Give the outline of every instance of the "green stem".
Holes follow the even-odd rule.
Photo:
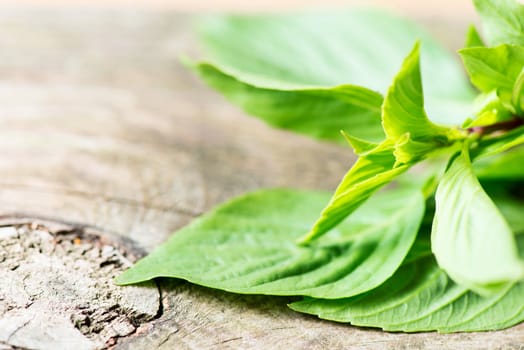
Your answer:
[[[483,126],[478,126],[472,127],[467,129],[468,133],[477,135],[482,136],[487,134],[491,134],[495,132],[503,132],[512,130],[524,125],[524,119],[520,118],[517,116],[513,116],[513,118],[509,120],[505,120],[500,122],[489,125]]]

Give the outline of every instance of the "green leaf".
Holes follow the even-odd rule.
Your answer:
[[[306,13],[291,15],[237,16],[215,16],[203,21],[201,27],[201,36],[208,62],[195,65],[199,73],[206,81],[248,112],[268,121],[273,125],[316,136],[312,129],[319,129],[320,137],[329,140],[340,141],[337,134],[341,128],[358,137],[378,141],[381,131],[376,123],[379,116],[376,110],[378,103],[367,109],[358,104],[360,97],[345,99],[341,97],[337,87],[348,84],[368,87],[372,91],[385,92],[405,53],[416,39],[424,40],[422,56],[427,99],[427,108],[431,117],[444,123],[459,124],[458,116],[469,114],[473,94],[454,57],[443,48],[422,29],[410,21],[379,11],[357,9],[349,11]],[[353,123],[366,125],[369,130],[364,130]],[[302,121],[310,127],[299,126]],[[347,122],[341,127],[340,119]],[[377,137],[366,137],[366,133]],[[329,93],[335,89],[334,96]]]
[[[348,134],[342,130],[341,129],[341,133],[348,143],[353,150],[355,154],[356,155],[360,156],[364,156],[374,149],[378,146],[378,144],[365,140],[359,138]]]
[[[524,126],[521,126],[512,130],[496,136],[492,137],[487,137],[480,140],[476,148],[472,149],[471,154],[473,159],[477,160],[486,157],[496,155],[501,153],[512,149],[523,144],[524,142]],[[516,122],[520,123],[519,119],[515,119]]]
[[[429,142],[421,142],[412,140],[410,134],[406,133],[396,141],[395,146],[394,155],[396,160],[395,167],[404,164],[409,164],[424,159],[429,153],[433,152],[439,147]]]
[[[221,92],[232,102],[240,106],[248,113],[259,117],[272,126],[287,129],[321,139],[341,143],[345,142],[340,135],[340,130],[349,130],[358,137],[371,140],[381,140],[384,136],[380,123],[381,106],[383,100],[380,94],[365,88],[349,85],[321,88],[298,88],[290,90],[282,90],[260,87],[240,81],[233,76],[208,63],[189,64],[207,84]]]
[[[487,93],[496,90],[503,101],[511,102],[514,87],[521,72],[524,66],[524,47],[505,44],[491,48],[481,47],[467,48],[459,51],[472,83],[480,90]]]
[[[371,150],[372,144],[359,142],[349,137],[348,141],[360,156],[357,161],[345,176],[339,185],[330,201],[321,213],[319,218],[300,243],[307,243],[319,237],[327,232],[348,216],[380,188],[408,169],[412,165],[423,158],[428,154],[440,148],[452,145],[454,140],[462,136],[457,130],[438,126],[429,121],[424,110],[424,104],[419,59],[419,46],[417,43],[404,61],[401,68],[389,89],[383,104],[382,123],[387,139]]]
[[[485,46],[485,45],[482,39],[475,26],[474,25],[470,25],[466,36],[466,41],[464,46],[465,48],[476,47],[481,47]]]
[[[448,147],[457,139],[464,137],[458,130],[436,125],[429,120],[424,109],[424,103],[423,90],[420,70],[419,47],[418,42],[404,61],[386,95],[383,106],[382,123],[386,136],[395,143],[395,156],[398,164],[412,163],[421,160],[429,153],[443,147]]]
[[[361,296],[335,300],[309,299],[289,304],[292,309],[301,312],[317,315],[321,318],[341,322],[351,322],[354,326],[379,327],[389,331],[417,332],[422,331],[457,332],[494,330],[512,326],[524,320],[524,307],[522,303],[524,296],[524,282],[513,284],[488,297],[483,297],[453,282],[437,264],[426,245],[426,254],[424,254],[424,237],[419,237],[412,250],[414,258],[408,259],[394,275],[381,286]],[[524,235],[519,237],[520,252],[524,253]]]
[[[521,173],[521,176],[509,177],[491,177],[481,178],[481,183],[486,192],[492,199],[508,223],[515,234],[524,234],[524,215],[521,214],[524,212],[524,193],[522,189],[524,188],[524,178]]]
[[[524,159],[524,147],[518,147],[509,151],[489,157],[485,157],[474,162],[473,164],[476,176],[485,180],[497,180],[501,181],[516,180],[524,180],[524,162],[521,161]]]
[[[377,146],[372,150],[367,152],[359,158],[343,178],[329,202],[320,214],[320,216],[305,236],[301,238],[300,243],[308,243],[317,238],[323,235],[342,221],[352,213],[380,188],[393,180],[393,179],[409,169],[409,165],[402,165],[395,168],[396,160],[394,154],[394,145],[389,141],[385,141]]]
[[[378,196],[359,209],[358,214],[343,223],[318,243],[305,247],[296,245],[296,241],[311,224],[320,209],[319,204],[328,198],[326,193],[284,190],[269,190],[248,194],[228,202],[190,224],[171,237],[170,240],[116,279],[118,284],[136,283],[158,277],[171,277],[184,279],[197,284],[238,293],[255,293],[275,295],[306,295],[325,298],[337,298],[359,294],[376,287],[389,278],[400,265],[415,239],[424,211],[424,199],[418,189],[398,189]]]
[[[469,121],[463,125],[464,128],[481,127],[490,125],[513,118],[514,109],[511,105],[501,100],[501,99],[496,89],[489,92],[480,94],[474,101],[474,113],[477,117],[474,119]]]
[[[497,196],[493,198],[493,200],[513,231],[517,234],[524,234],[524,215],[521,214],[524,212],[524,202],[509,195],[503,196]]]
[[[524,212],[524,198],[522,190],[523,186],[522,177],[519,181],[502,181],[491,180],[483,181],[482,184],[488,194],[489,194],[515,234],[524,234],[524,215],[521,214]]]
[[[475,176],[470,162],[467,147],[455,158],[441,180],[435,195],[436,209],[432,231],[432,250],[435,255],[440,267],[446,271],[454,281],[480,293],[488,293],[505,287],[507,283],[521,280],[524,276],[524,262],[520,260],[512,231],[495,205],[483,189]]]
[[[521,71],[517,77],[513,88],[512,97],[511,101],[516,110],[517,114],[522,116],[524,113],[524,65],[521,70]]]
[[[423,90],[420,70],[419,43],[416,43],[411,52],[405,59],[400,70],[395,77],[387,93],[384,101],[382,118],[383,127],[387,137],[393,140],[397,140],[408,132],[413,140],[420,141],[432,140],[436,137],[440,137],[446,139],[447,128],[437,126],[429,120],[424,109],[424,103]]]
[[[515,0],[474,0],[475,6],[482,20],[483,27],[486,37],[491,45],[496,45],[505,43],[510,44],[520,45],[524,46],[524,6]]]

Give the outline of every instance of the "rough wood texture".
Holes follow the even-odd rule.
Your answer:
[[[215,204],[240,193],[260,187],[283,186],[332,189],[353,158],[347,150],[268,128],[257,120],[248,118],[207,89],[177,63],[177,55],[195,50],[188,20],[185,16],[158,13],[27,11],[2,11],[0,17],[0,175],[0,216],[23,215],[80,223],[131,238],[147,250],[164,241],[169,234]],[[163,281],[163,313],[157,320],[139,328],[134,335],[116,345],[122,349],[220,348],[365,349],[522,349],[524,342],[524,324],[505,331],[475,334],[394,334],[326,322],[292,312],[285,305],[290,299],[233,295],[173,281]]]
[[[126,243],[99,234],[88,228],[52,223],[42,223],[30,218],[22,221],[1,224],[0,229],[0,273],[2,280],[0,287],[0,345],[23,349],[88,350],[100,349],[114,344],[121,338],[134,333],[140,325],[157,317],[161,311],[160,291],[154,281],[128,288],[121,288],[112,283],[112,279],[132,264],[128,258],[134,259],[133,252],[117,249]]]

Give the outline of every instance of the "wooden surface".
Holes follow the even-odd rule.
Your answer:
[[[0,350],[46,349],[61,350],[89,350],[100,349],[116,343],[122,338],[134,334],[141,325],[157,318],[161,310],[160,291],[156,282],[149,282],[129,288],[122,288],[112,283],[112,279],[129,267],[135,254],[121,236],[110,236],[85,227],[29,218],[5,218],[0,221],[0,275],[2,279],[0,286]]]
[[[79,223],[128,237],[147,250],[161,243],[175,230],[218,203],[243,192],[261,187],[282,186],[322,189],[332,189],[353,159],[349,150],[268,128],[259,121],[247,117],[205,87],[177,63],[178,54],[196,50],[187,16],[165,13],[129,12],[1,10],[0,18],[0,216],[23,215]],[[287,298],[232,295],[176,281],[162,281],[163,310],[160,317],[116,345],[121,349],[260,349],[512,349],[524,347],[524,324],[505,331],[473,334],[395,334],[331,323],[293,312],[286,307]]]

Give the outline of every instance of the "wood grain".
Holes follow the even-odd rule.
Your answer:
[[[271,186],[332,189],[353,160],[349,150],[269,128],[257,120],[247,117],[205,87],[177,63],[180,53],[196,51],[190,29],[190,17],[167,12],[47,10],[3,9],[0,13],[0,115],[0,216],[22,214],[90,225],[104,231],[129,237],[148,250],[165,240],[172,232],[217,203],[249,190]],[[473,334],[438,335],[431,333],[409,335],[388,333],[326,322],[292,312],[285,305],[290,299],[233,295],[173,281],[163,281],[163,316],[116,346],[123,349],[216,349],[288,348],[293,349],[522,349],[524,342],[524,324],[504,331]],[[446,35],[455,38],[454,27],[450,26]]]

